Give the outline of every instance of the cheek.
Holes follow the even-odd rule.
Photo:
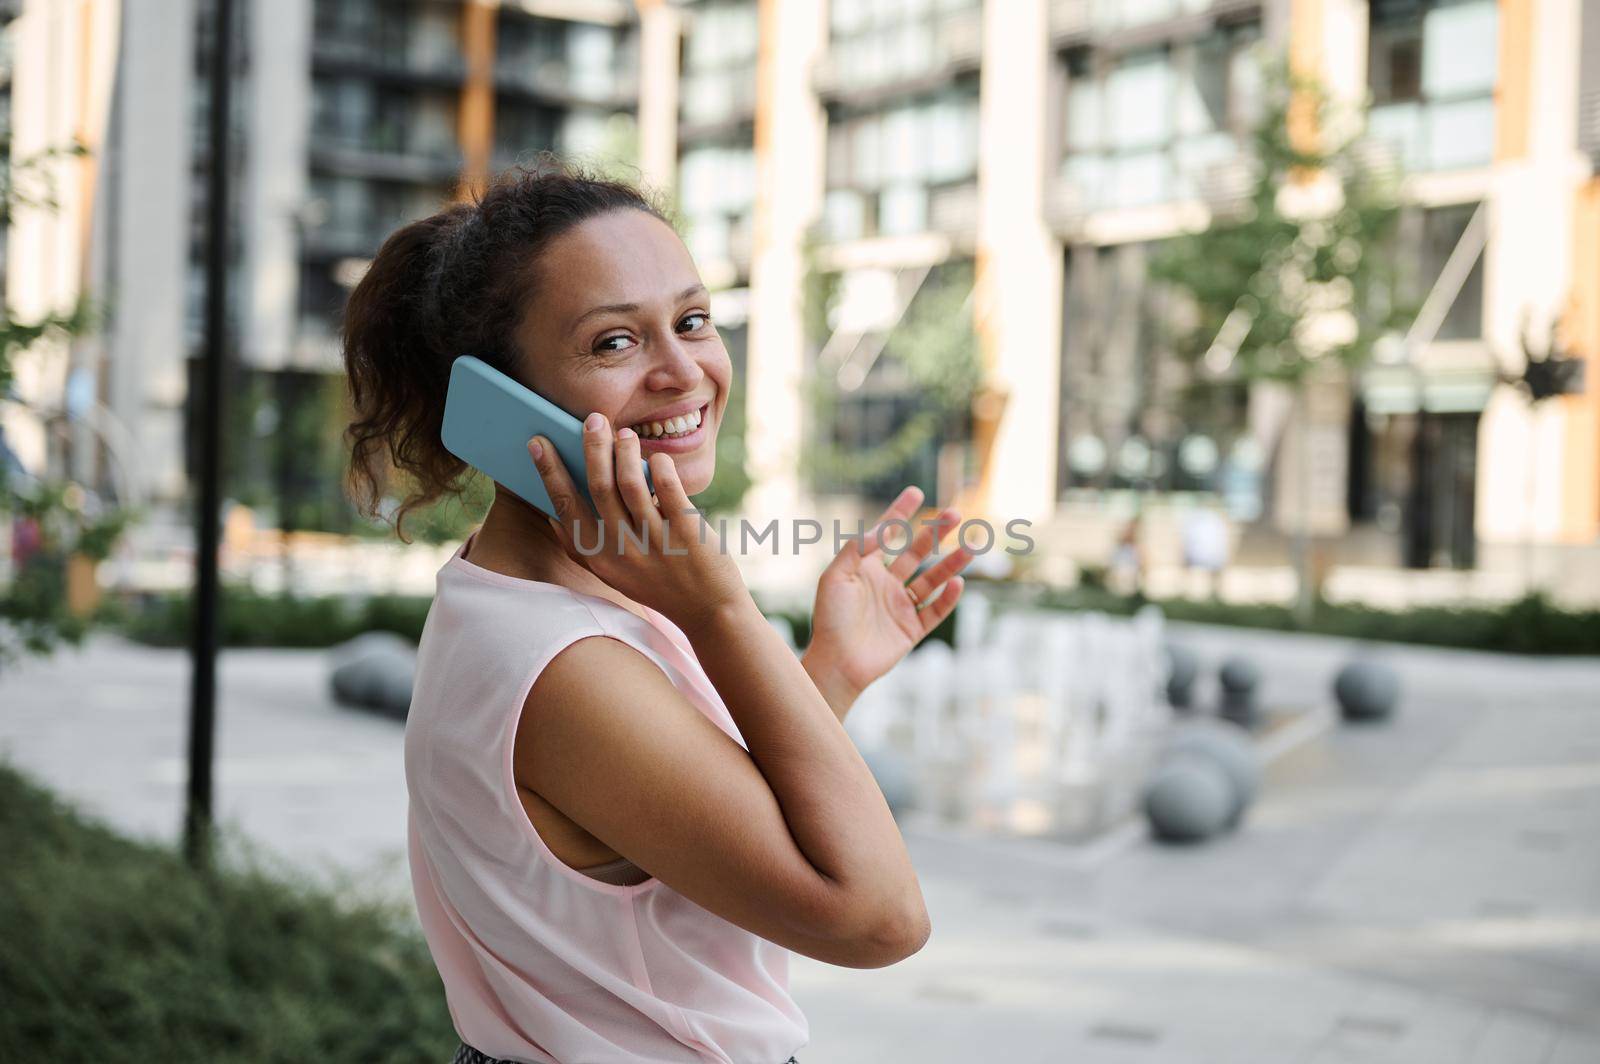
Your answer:
[[[632,371],[616,370],[595,374],[581,383],[578,390],[586,410],[596,410],[602,412],[612,424],[614,429],[618,427],[617,418],[624,415],[637,393],[643,389],[642,381]]]
[[[728,401],[733,384],[732,378],[733,374],[731,361],[724,351],[722,357],[706,367],[706,372],[709,377],[716,382],[718,394],[716,400],[719,411],[725,407]]]

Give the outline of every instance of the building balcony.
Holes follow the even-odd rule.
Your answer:
[[[947,246],[966,247],[975,241],[978,218],[978,190],[974,180],[957,184],[932,186],[914,182],[889,185],[881,189],[834,188],[829,191],[820,231],[821,237],[832,242],[849,242],[882,238],[897,239],[937,233]]]
[[[1052,215],[1057,224],[1067,226],[1093,212],[1112,209],[1141,208],[1177,203],[1200,203],[1215,214],[1233,214],[1244,207],[1252,191],[1255,174],[1250,156],[1241,150],[1240,140],[1231,134],[1217,131],[1132,150],[1077,151],[1066,156],[1050,194]]]
[[[463,82],[466,71],[465,59],[460,53],[420,47],[400,48],[381,46],[369,40],[344,37],[321,37],[314,42],[312,53],[313,73],[329,75],[352,75],[394,83],[409,83],[424,87],[457,88]]]
[[[355,137],[312,131],[309,148],[310,165],[315,169],[347,176],[384,180],[441,183],[455,180],[464,165],[463,156],[457,144],[408,145],[398,138],[368,136]]]
[[[1600,171],[1600,85],[1582,96],[1579,106],[1579,149],[1588,155],[1594,167]]]
[[[980,68],[982,55],[982,10],[976,7],[928,20],[925,26],[909,23],[898,32],[926,30],[926,36],[910,38],[924,42],[921,50],[902,47],[906,37],[877,33],[833,39],[828,52],[813,69],[813,88],[822,100],[859,108],[869,107],[880,100],[927,91]]]
[[[1116,51],[1132,50],[1205,35],[1221,25],[1260,19],[1263,4],[1260,0],[1052,0],[1050,12],[1050,35],[1056,47],[1091,46]]]
[[[595,106],[620,110],[631,109],[637,105],[638,87],[636,71],[630,68],[602,72],[601,76],[579,76],[565,60],[503,55],[496,59],[494,80],[497,91],[508,96],[519,97],[560,107]]]
[[[1493,96],[1485,94],[1452,99],[1388,103],[1372,107],[1368,114],[1367,131],[1370,138],[1385,145],[1409,172],[1428,172],[1469,169],[1487,166],[1493,161],[1495,106]]]
[[[695,74],[684,78],[681,90],[679,132],[680,140],[716,140],[738,132],[753,122],[757,104],[755,69],[750,67],[737,70]]]
[[[301,256],[305,261],[330,262],[348,258],[370,258],[388,235],[388,231],[381,231],[366,223],[352,222],[345,224],[334,223],[306,231],[301,240]]]

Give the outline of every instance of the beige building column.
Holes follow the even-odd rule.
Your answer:
[[[1015,517],[1041,523],[1053,514],[1055,499],[1063,261],[1061,247],[1044,223],[1044,176],[1051,163],[1045,157],[1049,57],[1048,10],[1045,0],[990,0],[984,5],[982,66],[980,75],[977,251],[975,321],[989,389],[974,401],[979,484],[958,503],[966,517],[984,517],[1000,528]]]
[[[639,128],[640,167],[644,181],[648,186],[664,195],[669,195],[675,183],[678,147],[677,129],[678,125],[682,13],[664,0],[636,0],[640,20]]]
[[[499,0],[466,0],[461,10],[461,36],[466,65],[466,75],[459,103],[458,134],[464,161],[462,176],[457,191],[458,199],[468,199],[486,186],[491,173],[494,138],[494,70],[496,46],[496,22]]]
[[[277,0],[270,4],[247,4],[235,16],[248,24],[252,60],[246,85],[249,141],[239,195],[240,232],[235,238],[245,259],[237,281],[244,322],[239,338],[241,363],[273,371],[299,363],[294,348],[298,329],[302,214],[307,198],[308,120],[313,104],[310,64],[313,0]]]
[[[1585,360],[1586,391],[1562,400],[1566,421],[1562,524],[1562,540],[1588,544],[1600,539],[1600,178],[1592,178],[1577,191],[1574,217],[1573,280],[1565,324],[1567,353]]]
[[[103,199],[107,126],[116,60],[120,5],[111,0],[30,0],[10,27],[13,45],[11,166],[21,190],[28,195],[54,194],[55,208],[18,207],[7,234],[6,300],[11,313],[25,322],[72,311],[82,297],[96,298],[93,236],[98,200]],[[61,406],[74,348],[87,366],[96,367],[105,345],[101,338],[72,342],[44,339],[13,360],[14,388],[24,403],[52,409]],[[0,407],[8,443],[28,469],[56,477],[68,474],[37,416],[8,405]],[[66,155],[30,166],[27,173],[17,174],[16,166],[50,151],[70,148],[76,142],[90,151],[84,158]],[[89,471],[81,454],[73,473],[85,476]],[[92,438],[76,433],[77,444],[92,445]]]
[[[1485,254],[1485,339],[1504,372],[1520,375],[1525,364],[1520,341],[1525,319],[1531,327],[1536,347],[1546,343],[1550,328],[1575,295],[1575,232],[1579,222],[1579,194],[1590,169],[1576,146],[1580,0],[1502,0],[1500,7],[1499,91],[1496,109],[1496,155],[1489,202],[1489,234]],[[1584,435],[1581,401],[1549,400],[1534,411],[1521,391],[1503,386],[1495,389],[1480,422],[1476,518],[1479,538],[1487,544],[1593,542],[1595,527],[1567,510],[1568,485],[1584,467],[1594,470],[1594,458],[1577,453],[1568,437]]]
[[[750,319],[747,367],[748,462],[754,483],[743,508],[754,519],[795,517],[802,502],[799,468],[804,412],[802,389],[806,358],[804,309],[805,231],[821,211],[825,115],[811,88],[811,72],[827,41],[827,6],[810,0],[760,0],[756,111],[754,123],[756,174],[750,290]]]

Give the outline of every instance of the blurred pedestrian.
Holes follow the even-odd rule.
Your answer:
[[[1125,523],[1119,534],[1108,564],[1108,580],[1111,590],[1120,595],[1130,596],[1142,593],[1144,585],[1144,557],[1141,542],[1143,519],[1141,512]]]
[[[1205,596],[1215,599],[1220,591],[1220,575],[1228,564],[1230,551],[1230,531],[1226,519],[1215,510],[1207,507],[1194,507],[1186,512],[1182,523],[1181,534],[1184,562],[1186,573],[1200,573],[1205,583]]]

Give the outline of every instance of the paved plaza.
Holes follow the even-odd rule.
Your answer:
[[[886,969],[859,971],[793,958],[793,989],[812,1026],[805,1064],[877,1064],[885,1060],[1181,1064],[1597,1064],[1600,1060],[1600,660],[1535,660],[1423,648],[1386,649],[1406,688],[1401,715],[1385,726],[1341,727],[1329,714],[1331,676],[1351,651],[1348,641],[1179,625],[1172,628],[1213,669],[1226,653],[1245,652],[1262,666],[1264,702],[1326,722],[1272,759],[1262,795],[1238,833],[1199,847],[1159,847],[1134,826],[1081,846],[992,837],[911,815],[903,824],[933,921],[934,937],[916,957]],[[320,651],[227,650],[220,661],[216,785],[219,818],[288,865],[345,877],[363,889],[409,899],[403,856],[405,798],[399,722],[339,707],[330,700]],[[189,663],[185,652],[143,648],[106,633],[0,677],[0,756],[126,832],[176,842],[184,793]]]

